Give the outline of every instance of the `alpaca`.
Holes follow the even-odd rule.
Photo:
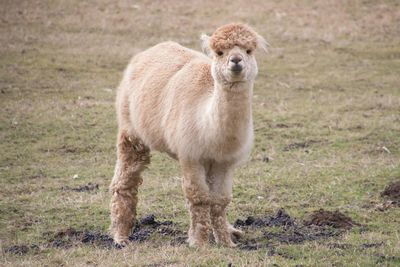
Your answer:
[[[182,186],[189,210],[191,222],[188,234],[188,242],[190,246],[199,246],[207,244],[211,229],[217,243],[228,246],[235,246],[231,238],[232,234],[242,233],[227,222],[226,209],[232,198],[233,169],[249,156],[253,140],[252,103],[253,84],[258,71],[254,53],[257,48],[266,49],[267,42],[246,24],[232,23],[219,28],[210,36],[202,35],[204,54],[184,47],[174,42],[161,43],[134,56],[125,71],[117,93],[116,105],[119,129],[117,139],[117,159],[114,176],[110,185],[111,197],[111,230],[115,243],[125,245],[135,220],[138,188],[142,182],[141,173],[150,161],[150,151],[154,150],[166,153],[179,162],[183,177]]]

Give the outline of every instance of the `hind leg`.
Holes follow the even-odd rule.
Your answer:
[[[115,168],[115,172],[110,186],[110,190],[112,194],[110,207],[111,213],[111,230],[115,243],[125,245],[134,223],[136,214],[136,208],[138,200],[137,194],[139,185],[142,183],[141,173],[150,161],[150,155],[148,147],[145,146],[140,139],[133,136],[124,131],[123,131],[118,134],[117,146],[117,160]]]

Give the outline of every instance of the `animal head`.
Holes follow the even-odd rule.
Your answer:
[[[260,35],[247,25],[239,23],[232,23],[218,28],[210,37],[206,35],[202,35],[203,49],[209,56],[213,58],[212,69],[213,78],[218,82],[225,83],[245,82],[254,80],[258,72],[258,69],[255,57],[255,50],[260,49],[266,51],[268,43]]]

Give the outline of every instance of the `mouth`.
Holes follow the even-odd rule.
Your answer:
[[[243,82],[245,79],[245,73],[242,66],[233,66],[229,68],[229,72],[227,74],[227,79],[230,83],[234,83]]]
[[[230,70],[233,74],[237,75],[241,73],[243,69],[244,68],[240,65],[235,65],[231,67]]]

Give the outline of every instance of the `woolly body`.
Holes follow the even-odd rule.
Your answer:
[[[126,71],[118,93],[117,107],[119,111],[119,124],[138,137],[152,150],[156,150],[167,153],[176,158],[192,160],[211,160],[235,163],[246,158],[250,150],[253,136],[251,110],[251,90],[241,90],[237,92],[232,92],[219,88],[214,88],[215,84],[211,74],[211,59],[203,54],[181,46],[173,42],[166,42],[157,45],[135,56]],[[233,85],[236,87],[249,85],[244,84]]]
[[[227,221],[226,210],[232,196],[233,170],[235,165],[246,159],[250,151],[253,138],[251,103],[254,80],[258,71],[253,51],[266,42],[248,26],[241,24],[229,24],[220,28],[210,37],[203,37],[203,46],[210,57],[172,42],[161,43],[133,57],[125,72],[118,90],[116,103],[119,129],[117,141],[117,161],[114,175],[110,188],[112,194],[111,205],[111,229],[116,243],[125,244],[135,220],[138,188],[142,181],[140,174],[150,161],[150,150],[156,150],[167,153],[179,161],[183,176],[182,186],[189,208],[191,222],[188,241],[191,246],[203,245],[208,242],[209,230],[213,232],[216,242],[228,246],[235,246],[231,239],[231,234],[240,234],[239,230],[233,228]]]

